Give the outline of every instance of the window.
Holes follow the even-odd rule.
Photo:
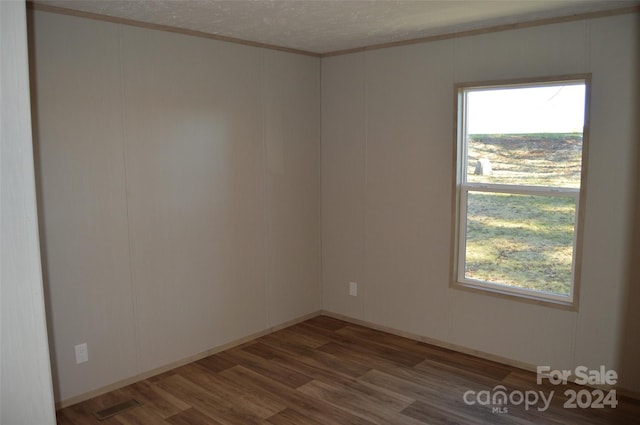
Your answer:
[[[581,226],[581,209],[583,205],[586,151],[587,105],[590,79],[586,75],[532,81],[456,85],[457,105],[455,208],[455,218],[452,286],[467,288],[568,306],[576,307],[579,271],[576,265],[580,256]]]

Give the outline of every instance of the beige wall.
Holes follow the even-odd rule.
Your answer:
[[[632,279],[629,268],[634,196],[636,192],[638,90],[639,14],[635,14],[502,32],[326,58],[322,60],[322,212],[323,310],[533,365],[548,364],[556,368],[571,368],[580,365],[621,369],[624,352],[638,352],[639,339],[626,330],[623,304]],[[580,309],[572,312],[449,288],[453,127],[453,85],[459,82],[593,72],[592,111]],[[627,360],[629,374],[621,377],[621,386],[640,392],[640,378]],[[359,297],[348,296],[348,281],[359,282]]]
[[[320,79],[319,59],[216,41],[35,11],[32,26],[32,68],[35,84],[36,140],[40,188],[40,209],[57,400],[64,400],[194,355],[321,309],[319,253],[319,183]],[[88,342],[89,363],[75,365],[74,345]]]
[[[55,418],[44,301],[38,234],[36,204],[36,193],[33,158],[30,108],[25,3],[16,1],[1,1],[0,6],[0,152],[1,255],[0,262],[0,423],[10,425],[56,424]]]

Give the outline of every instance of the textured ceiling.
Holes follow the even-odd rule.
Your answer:
[[[549,18],[560,17],[638,5],[640,1],[560,0],[443,1],[421,0],[33,0],[37,3],[132,20],[180,28],[316,53],[326,53],[386,43]]]

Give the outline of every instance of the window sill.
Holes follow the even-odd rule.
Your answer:
[[[497,286],[481,286],[471,283],[453,281],[450,285],[451,288],[464,291],[471,292],[504,299],[532,304],[569,311],[578,311],[577,294],[574,294],[574,299],[565,301],[561,300],[546,298],[542,296],[538,296],[535,292],[528,293],[522,292],[513,292],[507,288],[503,289]]]

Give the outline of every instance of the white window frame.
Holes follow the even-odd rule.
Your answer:
[[[456,103],[455,108],[456,127],[454,156],[455,160],[454,198],[453,202],[454,218],[451,286],[456,288],[470,290],[483,293],[556,306],[577,311],[579,290],[583,218],[583,212],[585,201],[590,93],[591,74],[574,75],[516,80],[467,83],[455,84]],[[582,148],[581,179],[580,188],[573,188],[466,182],[466,177],[468,168],[467,135],[466,127],[467,111],[466,93],[475,90],[485,90],[509,88],[544,87],[556,85],[581,84],[585,84],[585,115]],[[467,209],[467,199],[469,191],[477,192],[573,198],[575,203],[575,220],[571,274],[571,288],[568,296],[478,280],[465,277]]]

